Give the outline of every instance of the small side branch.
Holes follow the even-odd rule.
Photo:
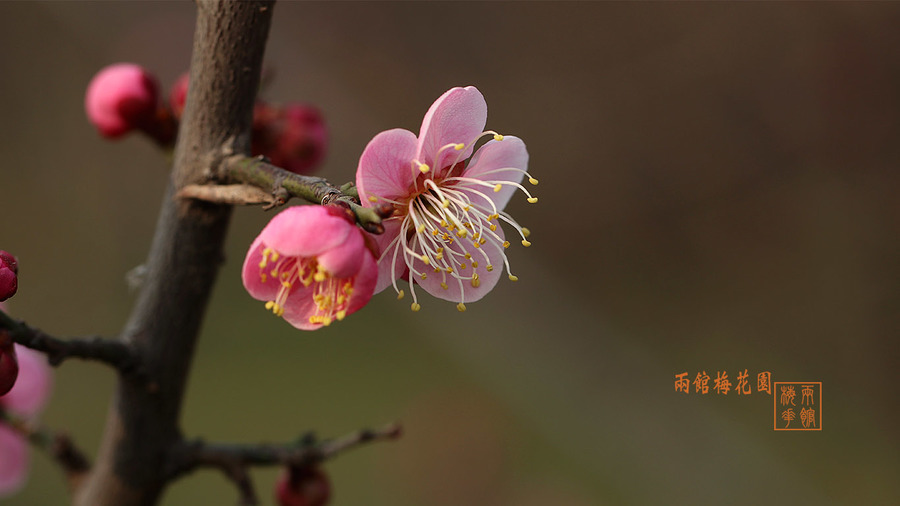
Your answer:
[[[102,362],[116,369],[124,374],[132,374],[138,371],[139,362],[138,358],[131,348],[123,342],[96,336],[62,339],[51,336],[42,331],[10,317],[0,310],[0,330],[5,330],[14,342],[27,347],[46,354],[49,363],[55,367],[68,358],[77,358]]]
[[[75,445],[69,436],[65,433],[52,431],[45,427],[30,422],[0,408],[0,424],[5,424],[20,434],[31,442],[33,446],[37,447],[49,454],[65,473],[70,490],[75,490],[90,469],[89,461]]]
[[[384,229],[381,221],[392,214],[394,208],[388,204],[382,204],[373,208],[368,208],[360,205],[355,189],[346,185],[343,189],[335,186],[323,178],[296,174],[270,164],[261,157],[251,157],[240,155],[233,155],[224,158],[219,168],[219,173],[228,183],[239,183],[263,190],[272,196],[268,207],[283,205],[292,197],[298,197],[315,204],[337,206],[350,210],[360,225],[367,231],[376,234],[383,233]],[[196,191],[192,190],[195,194],[190,196],[223,203],[232,203],[196,195]]]
[[[264,444],[250,445],[206,443],[200,440],[182,442],[175,447],[170,457],[170,475],[172,479],[202,467],[211,467],[220,469],[239,489],[242,505],[254,505],[258,503],[247,470],[250,466],[275,465],[297,467],[308,467],[316,465],[345,451],[370,442],[393,440],[401,437],[402,431],[400,424],[394,423],[378,429],[365,429],[334,440],[318,441],[312,436],[306,436],[293,443],[283,444]]]

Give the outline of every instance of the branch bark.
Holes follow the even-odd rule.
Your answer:
[[[121,338],[138,353],[145,371],[157,388],[149,390],[131,378],[120,375],[94,469],[73,500],[79,506],[131,506],[155,504],[167,480],[165,469],[167,451],[182,440],[178,423],[186,380],[202,319],[223,254],[222,247],[230,217],[230,207],[191,199],[174,199],[175,193],[186,185],[207,182],[223,156],[249,153],[252,107],[259,81],[261,66],[274,1],[232,2],[224,0],[197,0],[198,11],[191,67],[191,83],[175,152],[172,179],[164,198],[147,264],[147,277]]]

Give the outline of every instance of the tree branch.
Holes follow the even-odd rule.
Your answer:
[[[35,446],[46,452],[54,459],[64,472],[71,490],[76,489],[90,468],[89,461],[75,445],[67,434],[60,432],[55,432],[43,426],[35,424],[4,410],[0,406],[0,423],[4,423],[27,439]]]
[[[285,204],[291,197],[298,197],[315,204],[339,206],[351,210],[360,225],[367,231],[377,234],[383,233],[382,220],[390,217],[393,211],[393,206],[383,203],[373,208],[367,208],[360,205],[358,197],[352,185],[347,185],[343,188],[336,187],[324,178],[296,174],[270,164],[261,157],[252,157],[241,155],[231,155],[222,159],[218,171],[218,177],[226,183],[240,183],[244,185],[244,194],[237,198],[229,198],[231,195],[219,195],[213,190],[201,190],[189,187],[181,191],[178,196],[201,199],[212,202],[234,204],[246,200],[250,203],[255,203],[251,197],[259,194],[246,188],[255,188],[269,193],[271,197],[268,207]],[[210,188],[228,188],[230,185],[206,185]]]
[[[313,435],[307,435],[292,443],[282,444],[264,444],[248,445],[213,443],[206,443],[201,440],[184,441],[174,446],[169,459],[169,474],[173,478],[203,467],[219,468],[238,488],[241,495],[241,504],[252,505],[257,504],[255,494],[247,472],[247,467],[275,465],[299,467],[314,466],[343,452],[370,442],[393,440],[401,437],[402,431],[400,424],[393,423],[379,429],[364,429],[337,439],[317,442]]]
[[[0,329],[6,330],[14,342],[43,353],[47,355],[48,362],[55,367],[68,358],[76,358],[96,361],[109,365],[123,374],[132,374],[138,371],[140,362],[138,357],[126,343],[116,340],[108,339],[98,336],[93,336],[82,338],[68,338],[62,339],[51,336],[38,329],[31,327],[24,322],[13,319],[0,310]]]

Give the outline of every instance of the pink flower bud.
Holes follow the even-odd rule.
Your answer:
[[[330,482],[325,474],[317,468],[292,468],[286,470],[280,475],[276,484],[276,496],[279,506],[324,506],[330,501],[331,491]]]
[[[85,99],[85,107],[88,118],[103,136],[111,139],[119,137],[136,128],[145,128],[156,120],[158,96],[158,86],[154,77],[138,64],[120,63],[108,66],[95,75],[88,87]]]
[[[16,258],[7,252],[0,250],[0,301],[3,301],[13,296],[17,291],[17,262]]]
[[[314,330],[340,320],[362,308],[371,298],[378,275],[375,259],[358,227],[346,217],[343,209],[321,206],[295,206],[287,209],[275,216],[251,245],[243,265],[242,276],[244,285],[252,297],[266,302],[266,308],[292,325],[303,330]]]
[[[12,388],[17,379],[19,370],[17,357],[15,352],[15,348],[5,332],[0,332],[0,396],[7,394]]]
[[[260,154],[269,158],[274,165],[299,174],[310,174],[318,168],[327,151],[328,133],[322,114],[318,109],[310,105],[296,103],[278,107],[260,103],[255,109],[254,114],[253,145],[252,150],[254,154]]]
[[[169,96],[169,104],[173,114],[176,119],[180,120],[185,106],[189,82],[189,73],[183,73],[178,79],[172,87]]]

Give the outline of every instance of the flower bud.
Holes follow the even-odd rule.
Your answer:
[[[330,501],[331,489],[330,483],[326,475],[319,468],[301,468],[291,467],[280,475],[276,484],[276,496],[279,506],[324,506]]]
[[[17,379],[19,370],[17,357],[15,352],[15,348],[5,331],[0,331],[0,396],[7,394],[12,388]]]
[[[85,100],[85,107],[88,118],[103,136],[111,139],[118,138],[136,128],[147,129],[156,119],[158,96],[158,86],[154,77],[138,64],[120,63],[106,67],[94,76],[87,89]]]
[[[310,174],[319,167],[327,151],[328,133],[323,116],[318,109],[310,105],[294,103],[279,107],[262,103],[258,103],[254,112],[252,153],[266,156],[275,165],[299,174]]]
[[[17,290],[17,273],[18,271],[16,258],[7,252],[0,250],[0,302],[14,296]]]
[[[189,80],[189,73],[183,73],[172,86],[169,96],[169,104],[173,114],[176,119],[180,120],[184,109],[188,90]]]

